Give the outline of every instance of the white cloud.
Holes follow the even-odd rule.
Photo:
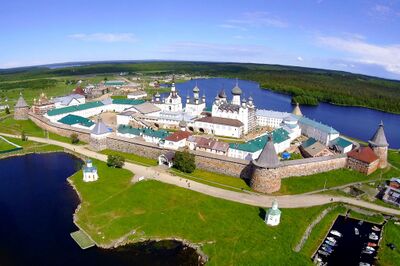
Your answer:
[[[235,29],[244,31],[248,30],[246,28],[241,26],[230,24],[221,24],[217,26],[220,26],[218,27],[230,29]]]
[[[68,37],[73,39],[85,41],[106,42],[110,43],[121,42],[128,42],[132,43],[137,41],[136,37],[131,33],[93,33],[91,34],[79,33],[77,34],[73,34],[68,36]]]
[[[400,44],[388,45],[378,45],[369,43],[364,40],[358,39],[347,39],[338,37],[326,36],[324,37],[318,37],[318,42],[323,45],[330,48],[340,51],[345,52],[353,58],[346,58],[347,60],[361,63],[366,64],[375,65],[383,67],[386,71],[397,74],[400,74]]]
[[[242,14],[239,18],[226,20],[224,24],[220,24],[219,27],[235,29],[246,30],[251,27],[274,27],[283,28],[288,27],[288,23],[285,21],[275,16],[274,16],[267,12],[255,11],[257,12],[246,12]]]
[[[304,59],[300,56],[298,56],[297,59],[297,61],[304,61]]]

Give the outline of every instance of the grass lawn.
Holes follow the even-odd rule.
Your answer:
[[[18,148],[17,147],[7,142],[0,138],[0,152],[5,151],[3,152],[11,150]]]
[[[109,244],[135,230],[134,234],[130,235],[129,240],[138,241],[149,238],[176,238],[185,239],[193,243],[202,244],[202,249],[210,258],[209,265],[312,265],[310,259],[302,253],[296,253],[291,250],[300,239],[306,227],[326,206],[321,206],[304,209],[282,209],[281,225],[274,227],[267,227],[260,215],[264,210],[254,207],[211,197],[192,191],[151,180],[132,184],[131,179],[132,173],[125,170],[108,168],[105,163],[93,161],[98,168],[100,179],[95,183],[83,183],[81,171],[70,177],[82,197],[82,204],[77,214],[77,223],[97,242],[105,245]]]
[[[176,175],[202,183],[209,185],[218,187],[226,189],[236,190],[245,190],[250,191],[251,189],[246,183],[243,179],[217,173],[205,171],[200,169],[196,169],[193,173],[188,174],[180,171],[176,169],[171,169],[171,172]]]
[[[5,137],[8,140],[24,148],[21,150],[16,151],[0,155],[0,159],[11,155],[18,154],[34,153],[35,152],[39,153],[42,152],[46,152],[63,151],[63,148],[62,148],[58,146],[41,143],[30,141],[23,141],[20,139]]]
[[[124,157],[127,162],[137,163],[138,164],[146,166],[154,166],[158,165],[158,164],[157,160],[141,156],[135,154],[120,152],[107,149],[100,152],[103,154],[108,155],[119,155]]]
[[[383,235],[383,239],[381,242],[380,249],[379,249],[377,265],[388,266],[392,266],[399,265],[400,259],[400,225],[395,225],[393,221],[389,221],[385,226]],[[396,244],[396,249],[392,250],[386,245],[390,243]]]
[[[0,132],[8,133],[11,134],[20,135],[23,130],[28,136],[40,137],[44,138],[46,135],[45,131],[30,120],[14,120],[12,116],[5,119],[0,120]],[[61,136],[51,132],[48,132],[48,137],[51,139],[67,143],[71,143],[70,138],[68,137]],[[76,145],[82,145],[86,143],[81,141]]]
[[[391,169],[387,168],[389,169],[378,170],[374,173],[368,176],[352,170],[348,169],[339,169],[323,173],[314,174],[314,175],[286,178],[282,179],[281,190],[275,194],[299,194],[323,189],[326,181],[326,189],[339,186],[345,185],[349,183],[357,182],[361,182],[371,180],[388,179],[394,176],[398,176],[400,172],[395,169]]]
[[[400,169],[400,152],[397,150],[389,150],[388,154],[388,158],[389,162],[390,163],[396,167]]]

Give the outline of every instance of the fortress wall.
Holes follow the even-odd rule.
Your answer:
[[[54,123],[49,121],[49,120],[42,116],[31,113],[29,113],[29,117],[31,121],[32,121],[38,126],[41,128],[53,133],[63,136],[68,137],[73,133],[77,134],[80,140],[85,142],[89,142],[90,136],[90,131],[88,130],[76,128],[70,126],[59,124]]]
[[[285,164],[279,168],[281,176],[281,178],[284,178],[296,176],[303,176],[310,175],[342,168],[345,168],[347,165],[347,155],[335,155],[333,156],[328,156],[316,158],[303,159],[294,161],[292,161],[297,163],[286,165]]]
[[[168,151],[168,150],[160,148],[158,145],[151,143],[146,142],[142,140],[133,138],[124,138],[116,136],[108,136],[107,141],[107,148],[113,150],[128,153],[132,153],[141,156],[154,159],[158,159],[158,156]]]

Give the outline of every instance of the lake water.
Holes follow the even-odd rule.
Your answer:
[[[0,218],[0,265],[86,265],[197,265],[197,254],[193,249],[184,247],[180,242],[166,241],[160,243],[152,242],[145,244],[128,245],[117,249],[107,250],[94,247],[83,251],[70,237],[70,233],[78,229],[73,222],[73,214],[79,203],[79,197],[65,179],[80,169],[82,162],[75,157],[65,153],[52,153],[50,154],[34,154],[23,156],[0,159]]]
[[[381,232],[374,231],[371,229],[375,224],[367,222],[361,222],[358,220],[341,216],[338,217],[330,230],[335,230],[341,233],[343,237],[337,237],[329,233],[327,237],[332,237],[336,239],[338,245],[334,247],[332,252],[329,256],[320,255],[320,258],[329,265],[350,265],[358,266],[360,262],[368,263],[373,266],[378,250],[378,247],[374,247],[375,251],[371,254],[366,254],[362,252],[364,250],[368,243],[373,243],[378,244],[378,241],[369,239],[369,235],[371,232],[375,232],[380,238]],[[358,235],[355,234],[355,227],[360,231]],[[379,228],[383,227],[380,225],[375,225]]]
[[[381,120],[384,122],[386,135],[391,148],[400,148],[400,115],[387,113],[366,108],[338,106],[326,103],[322,103],[317,106],[300,106],[304,115],[315,120],[331,126],[338,130],[341,134],[357,138],[365,141],[371,138]],[[260,109],[270,109],[280,111],[291,112],[293,108],[290,96],[259,88],[259,84],[251,81],[239,80],[239,84],[246,97],[252,96],[256,107]],[[205,92],[207,107],[210,107],[215,97],[220,90],[224,88],[229,98],[231,98],[231,89],[235,86],[236,80],[223,78],[214,78],[210,79],[200,79],[188,81],[184,83],[180,83],[176,85],[183,99],[188,95],[192,96],[192,90],[197,81],[201,95]]]

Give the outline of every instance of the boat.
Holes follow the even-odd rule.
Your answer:
[[[364,221],[361,220],[357,223],[361,226],[362,225]]]
[[[333,237],[327,237],[326,239],[334,243],[336,243],[337,242],[335,238]]]
[[[373,247],[367,246],[366,249],[367,250],[373,251],[374,253],[375,249]]]
[[[372,228],[372,230],[377,231],[377,232],[381,231],[381,229],[374,225]]]
[[[322,250],[328,252],[326,253],[330,254],[334,251],[333,250],[331,247],[327,246],[322,246]]]
[[[328,254],[327,252],[322,250],[318,250],[318,253],[325,256],[329,256],[329,252]]]
[[[368,242],[368,246],[371,247],[376,247],[377,245],[377,244],[372,242]]]
[[[335,230],[331,230],[330,232],[333,236],[334,235],[338,237],[342,237],[342,234],[339,232]]]
[[[361,262],[360,261],[359,266],[370,266],[370,264],[365,262]]]
[[[325,243],[328,245],[333,247],[336,246],[336,243],[328,240],[325,240]]]
[[[372,254],[373,252],[373,251],[365,249],[362,251],[362,253],[367,254]]]
[[[373,232],[372,231],[369,235],[369,239],[374,240],[378,240],[379,239],[378,235],[377,235]]]
[[[355,235],[359,235],[359,231],[358,228],[355,227],[354,229]]]

